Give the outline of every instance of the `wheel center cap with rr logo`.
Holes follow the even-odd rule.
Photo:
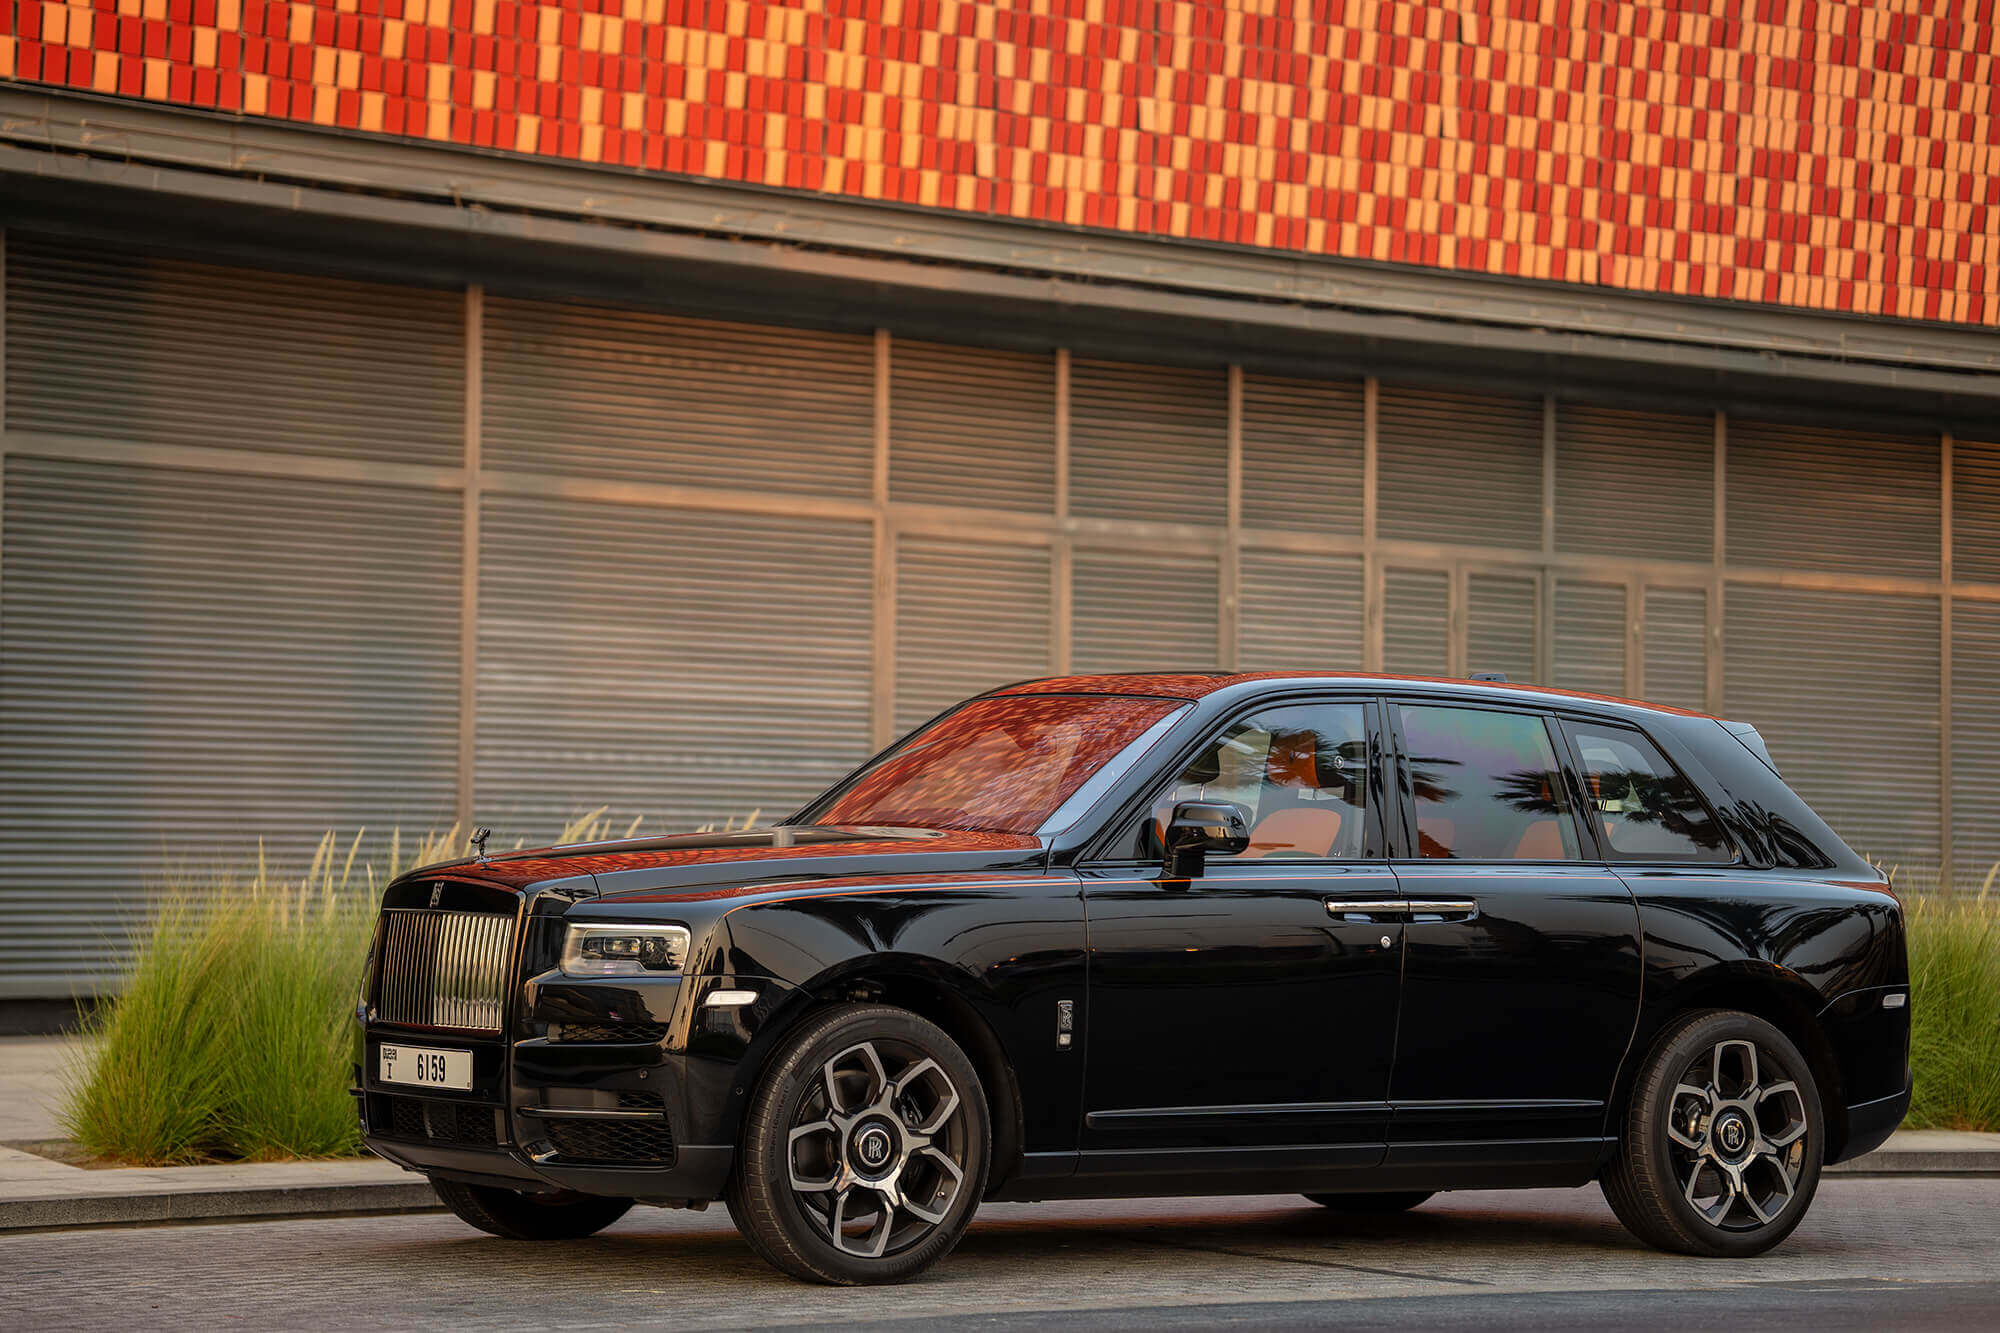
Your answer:
[[[857,1154],[862,1164],[870,1169],[880,1167],[888,1160],[892,1146],[887,1132],[878,1126],[866,1129],[858,1137],[856,1143]]]

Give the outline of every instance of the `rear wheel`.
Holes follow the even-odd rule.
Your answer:
[[[1824,1137],[1822,1105],[1808,1065],[1793,1043],[1773,1025],[1746,1013],[1708,1010],[1676,1019],[1657,1039],[1634,1084],[1617,1153],[1601,1180],[1604,1192],[1618,1218],[1639,1238],[1666,1251],[1720,1257],[1748,1257],[1768,1251],[1794,1231],[1810,1206],[1820,1175]]]
[[[1433,1196],[1434,1191],[1402,1191],[1398,1192],[1306,1194],[1304,1198],[1337,1212],[1352,1214],[1385,1214],[1406,1211],[1417,1207]]]
[[[909,1011],[878,1005],[842,1005],[806,1022],[777,1055],[750,1102],[738,1164],[725,1197],[733,1220],[753,1249],[774,1266],[801,1279],[846,1285],[902,1281],[924,1271],[951,1251],[967,1228],[986,1183],[991,1127],[982,1086],[972,1063],[944,1031]]]
[[[568,1193],[536,1194],[433,1178],[430,1183],[446,1206],[466,1223],[497,1236],[519,1240],[566,1240],[590,1236],[619,1219],[632,1207],[632,1199]]]

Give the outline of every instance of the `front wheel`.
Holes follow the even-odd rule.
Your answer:
[[[849,1003],[810,1019],[780,1050],[751,1098],[738,1161],[725,1197],[733,1220],[753,1249],[774,1266],[804,1280],[846,1285],[895,1282],[917,1275],[949,1253],[963,1234],[984,1191],[990,1148],[990,1116],[978,1073],[958,1045],[938,1027],[905,1009]]]
[[[1310,1201],[1339,1213],[1362,1215],[1378,1215],[1407,1211],[1416,1207],[1433,1197],[1433,1191],[1396,1191],[1363,1193],[1313,1193],[1302,1196]]]
[[[1784,1240],[1802,1220],[1817,1188],[1824,1149],[1823,1111],[1810,1068],[1794,1044],[1773,1025],[1747,1013],[1715,1010],[1690,1014],[1672,1022],[1656,1041],[1634,1084],[1618,1149],[1600,1183],[1617,1217],[1639,1238],[1665,1251],[1718,1257],[1747,1257],[1765,1252]]]
[[[564,1193],[535,1194],[432,1178],[431,1185],[448,1208],[466,1223],[494,1235],[517,1240],[567,1240],[590,1236],[621,1218],[633,1206],[633,1199]]]

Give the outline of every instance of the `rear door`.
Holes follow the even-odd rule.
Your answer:
[[[1481,1144],[1535,1140],[1554,1158],[1594,1153],[1619,1063],[1634,1031],[1641,988],[1641,945],[1635,897],[1604,862],[1577,811],[1582,799],[1558,757],[1562,744],[1551,720],[1536,710],[1409,699],[1391,700],[1387,709],[1397,748],[1403,836],[1394,865],[1408,907],[1401,1019],[1390,1097],[1394,1107],[1390,1163],[1482,1156]]]

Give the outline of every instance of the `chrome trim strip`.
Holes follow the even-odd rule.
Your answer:
[[[665,1111],[655,1110],[598,1110],[583,1108],[522,1107],[516,1112],[522,1116],[547,1119],[578,1119],[662,1121],[666,1119]]]
[[[1386,1102],[1332,1102],[1318,1103],[1220,1105],[1169,1108],[1130,1108],[1088,1112],[1085,1123],[1092,1125],[1110,1122],[1148,1121],[1169,1121],[1196,1118],[1261,1118],[1265,1117],[1388,1114],[1392,1107]]]
[[[1394,899],[1376,900],[1347,901],[1335,900],[1326,902],[1326,909],[1330,914],[1407,915],[1407,906],[1402,900]]]
[[[1472,914],[1477,912],[1478,904],[1472,900],[1407,900],[1404,904],[1405,910],[1411,914]]]

